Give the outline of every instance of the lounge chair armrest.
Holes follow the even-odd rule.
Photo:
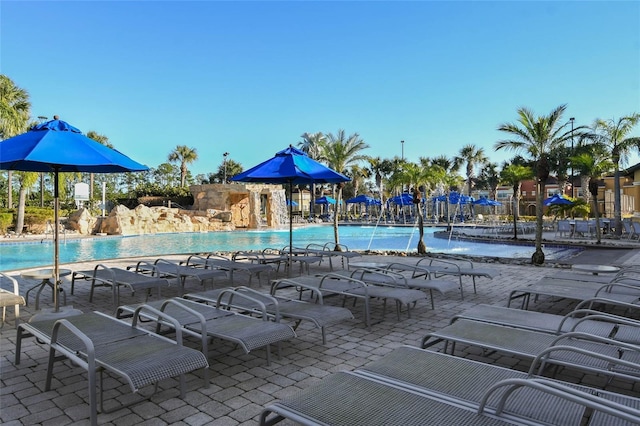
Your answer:
[[[216,307],[219,308],[225,305],[224,297],[229,297],[228,302],[231,306],[234,297],[239,297],[257,304],[260,308],[262,317],[264,321],[269,321],[266,307],[264,303],[256,298],[252,297],[245,293],[237,291],[235,288],[230,287],[222,290],[219,294],[216,303]],[[276,316],[276,322],[279,322],[279,312]]]
[[[585,321],[599,320],[602,321],[612,323],[619,325],[627,325],[636,327],[640,327],[640,321],[615,315],[608,313],[604,312],[592,311],[595,312],[589,315],[589,316],[578,319],[571,329],[570,331],[575,331],[576,327],[581,323]]]
[[[563,334],[556,337],[549,346],[552,346],[562,344],[562,341],[572,339],[578,339],[607,344],[640,352],[640,346],[605,337],[583,332],[572,331]]]
[[[373,276],[378,277],[378,280],[373,281],[371,284],[394,287],[408,287],[406,277],[397,272],[386,269],[370,269],[368,268],[364,269],[358,268],[352,272],[351,276],[355,278],[359,275],[358,279],[367,283],[366,276]]]
[[[208,261],[208,255],[207,257],[200,255],[189,255],[186,261],[181,261],[180,263],[181,265],[192,266],[201,266],[206,265],[207,259]]]
[[[61,346],[57,343],[58,339],[58,335],[61,327],[65,328],[80,340],[85,347],[87,356],[86,360],[78,356],[76,351],[63,350],[62,352],[70,359],[89,371],[95,371],[95,348],[92,340],[74,325],[66,319],[63,318],[56,321],[53,326],[50,344],[48,345],[53,349],[61,350]],[[47,389],[49,386],[49,379],[47,379]]]
[[[611,299],[607,299],[606,297],[598,296],[600,297],[595,297],[583,300],[577,306],[576,304],[576,309],[582,309],[587,306],[591,306],[597,303],[602,303],[611,305],[615,305],[629,309],[640,309],[640,305],[635,304]]]
[[[4,273],[0,272],[0,276],[3,277],[8,280],[11,284],[12,290],[11,292],[16,295],[20,294],[18,281],[15,278],[8,275]],[[1,288],[0,291],[4,291]]]
[[[569,345],[551,345],[539,353],[531,363],[528,373],[531,376],[536,374],[535,372],[537,368],[540,375],[546,363],[553,360],[552,355],[555,352],[571,352],[580,354],[592,358],[603,360],[607,362],[609,366],[616,365],[623,366],[640,373],[640,365],[637,363],[625,360],[617,357],[613,357],[591,350]],[[604,369],[602,372],[605,373]]]
[[[405,271],[412,272],[412,278],[418,278],[423,276],[427,278],[431,279],[431,271],[427,267],[414,265],[409,265],[397,262],[393,262],[388,265],[386,269],[388,270],[401,271]]]
[[[342,275],[334,273],[328,273],[321,275],[321,279],[317,289],[321,290],[326,280],[336,279],[344,281],[348,281],[356,286],[364,289],[366,295],[368,296],[368,285],[364,282],[355,278]]]
[[[428,268],[428,266],[434,266],[442,265],[448,268],[455,270],[459,273],[461,273],[460,266],[455,262],[437,258],[429,257],[424,257],[417,262],[415,266],[420,266]],[[421,264],[424,261],[428,261],[428,265]]]
[[[160,319],[164,320],[172,324],[172,327],[175,331],[175,342],[180,346],[182,346],[182,328],[180,324],[176,319],[162,311],[148,305],[144,304],[137,307],[133,314],[132,327],[149,332],[143,328],[138,327],[137,322],[141,315],[141,312],[146,311],[158,317],[157,323],[159,323]]]
[[[129,270],[133,269],[134,272],[138,273],[149,274],[153,276],[157,275],[157,269],[155,264],[149,261],[141,260],[136,263],[135,266],[128,266],[127,269]]]
[[[294,281],[294,280],[283,279],[281,280],[274,281],[271,287],[270,294],[274,296],[279,288],[281,283],[286,285],[282,287],[288,287],[292,286],[311,291],[312,298],[315,295],[317,298],[317,304],[323,304],[323,296],[321,291],[316,287]]]
[[[610,282],[612,283],[605,284],[596,291],[594,295],[595,297],[599,297],[599,296],[607,293],[611,293],[614,287],[619,287],[638,291],[640,297],[640,286],[637,286],[629,284],[617,282]]]
[[[492,386],[487,390],[480,403],[478,409],[478,413],[482,414],[487,403],[491,395],[501,388],[508,387],[501,395],[495,409],[496,415],[501,415],[509,398],[516,390],[524,387],[529,388],[591,408],[595,410],[633,422],[636,422],[640,414],[640,410],[635,409],[571,387],[555,382],[549,380],[533,378],[522,379],[518,378],[501,380]]]

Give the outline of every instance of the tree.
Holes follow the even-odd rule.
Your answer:
[[[368,158],[360,152],[369,147],[360,137],[358,133],[354,133],[347,137],[344,130],[340,129],[336,135],[329,133],[326,141],[322,145],[322,157],[327,163],[330,168],[341,173],[346,173],[348,167],[359,161],[365,160]],[[341,250],[339,243],[338,215],[334,213],[334,224],[335,250]],[[342,184],[339,184],[336,200],[336,207],[340,205],[340,201],[342,197]]]
[[[180,183],[181,187],[185,187],[188,170],[187,165],[197,160],[198,156],[195,148],[190,148],[185,145],[178,145],[175,150],[170,153],[168,157],[168,161],[171,162],[180,163]]]
[[[91,130],[86,133],[87,137],[109,148],[114,149],[113,145],[109,141],[107,136],[100,134],[92,130]],[[94,178],[95,174],[90,172],[90,176],[89,191],[90,189],[89,198],[92,203],[94,197]]]
[[[581,126],[575,129],[567,129],[570,122],[561,123],[567,105],[561,105],[553,110],[549,115],[536,117],[532,111],[523,107],[518,110],[518,119],[516,123],[507,123],[499,125],[498,130],[510,134],[513,138],[496,142],[494,147],[496,151],[503,149],[526,153],[534,163],[536,179],[536,224],[535,252],[532,256],[532,265],[543,265],[545,256],[542,247],[543,209],[543,198],[545,190],[545,183],[549,175],[548,155],[552,150],[564,145],[573,136],[574,132],[580,137],[585,126]]]
[[[379,157],[367,157],[367,161],[369,162],[369,169],[371,173],[374,177],[376,186],[380,197],[381,205],[384,206],[384,181],[387,177],[393,170],[393,166],[391,161],[387,159],[382,159]]]
[[[596,141],[607,149],[610,154],[614,167],[614,210],[615,234],[620,237],[622,230],[621,201],[620,186],[620,166],[627,163],[628,156],[632,148],[640,149],[640,137],[627,137],[640,120],[640,114],[636,113],[623,117],[617,120],[613,119],[607,120],[597,119],[593,125]]]
[[[225,163],[220,164],[216,173],[209,173],[207,181],[204,183],[224,183],[225,171]],[[241,164],[233,160],[226,160],[226,175],[228,179],[242,172],[243,168]]]
[[[605,173],[609,172],[615,167],[612,161],[609,160],[597,146],[591,145],[583,148],[591,148],[590,152],[584,152],[571,158],[570,160],[574,168],[580,175],[588,178],[588,182],[587,187],[591,196],[592,202],[592,209],[596,223],[596,230],[597,244],[601,244],[601,235],[600,220],[597,197],[598,193],[598,181]],[[586,194],[587,191],[584,191],[585,186],[583,184],[583,190]],[[587,196],[584,201],[588,201]]]
[[[310,133],[305,132],[305,133],[301,135],[302,141],[298,142],[298,147],[311,158],[317,161],[321,160],[323,146],[326,142],[326,137],[322,132]],[[310,218],[314,216],[316,190],[314,182],[310,186],[310,216]]]
[[[28,92],[24,89],[20,88],[6,75],[0,74],[0,140],[4,140],[22,133],[27,130],[27,125],[29,121],[31,105]],[[12,209],[12,171],[8,171],[8,201],[7,206]]]
[[[464,162],[466,165],[466,179],[468,194],[470,197],[473,184],[473,180],[475,176],[474,169],[476,165],[483,164],[488,160],[484,152],[483,148],[479,148],[472,144],[468,144],[461,149],[458,156],[455,161],[458,166],[461,166]]]
[[[533,170],[529,167],[516,164],[511,164],[504,167],[500,175],[502,182],[511,185],[513,189],[513,209],[514,239],[518,240],[517,229],[517,222],[519,214],[519,203],[521,186],[521,182],[524,180],[531,179],[534,175]]]
[[[488,162],[484,164],[481,170],[477,180],[477,187],[480,189],[484,189],[489,191],[489,198],[495,200],[497,191],[497,188],[501,182],[500,177],[500,173],[498,170],[498,165],[492,162]]]

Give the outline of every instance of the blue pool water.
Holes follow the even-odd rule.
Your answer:
[[[60,263],[67,263],[141,256],[153,256],[217,251],[230,252],[241,250],[261,250],[268,247],[275,248],[283,248],[289,244],[289,229],[280,230],[242,231],[199,233],[177,233],[122,237],[118,236],[75,239],[60,240]],[[368,226],[339,226],[340,242],[352,250],[381,250],[405,252],[416,252],[419,235],[416,227]],[[428,251],[444,253],[509,258],[529,258],[535,250],[532,246],[516,245],[477,243],[437,238],[432,235],[436,228],[426,228],[424,239]],[[0,243],[0,271],[49,266],[53,264],[53,242],[49,239],[15,243]],[[334,240],[332,226],[320,225],[293,229],[293,246],[303,247],[311,243],[323,244]],[[575,249],[545,247],[546,259],[559,259],[575,253]]]

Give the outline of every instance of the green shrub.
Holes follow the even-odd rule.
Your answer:
[[[0,231],[2,234],[6,234],[9,227],[13,225],[14,221],[13,217],[13,213],[7,212],[0,212]]]

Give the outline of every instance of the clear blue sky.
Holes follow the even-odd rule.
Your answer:
[[[561,104],[568,104],[566,119],[576,117],[576,125],[589,125],[597,118],[618,118],[640,110],[640,1],[315,1],[192,1],[2,1],[0,5],[0,71],[30,93],[33,117],[55,115],[86,132],[92,130],[104,134],[119,151],[151,167],[158,167],[178,144],[196,148],[199,158],[190,168],[193,174],[215,172],[222,161],[224,152],[247,169],[300,140],[304,132],[358,133],[371,147],[366,154],[386,158],[401,156],[404,139],[404,157],[414,162],[420,157],[453,156],[467,143],[483,147],[490,159],[499,163],[514,154],[493,151],[494,142],[506,136],[495,130],[500,123],[516,121],[516,108],[526,106],[542,116]]]

